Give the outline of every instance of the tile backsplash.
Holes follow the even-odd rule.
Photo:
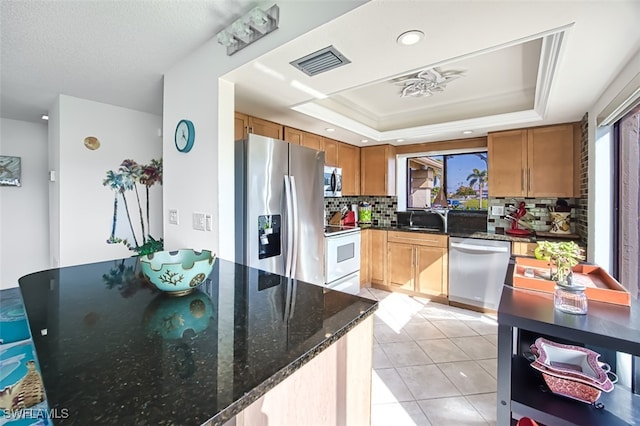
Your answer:
[[[395,227],[397,224],[396,210],[397,211],[397,196],[345,196],[343,197],[325,197],[324,201],[325,209],[328,213],[329,217],[335,212],[339,211],[342,206],[346,206],[350,209],[352,204],[358,204],[365,202],[371,204],[372,212],[372,224],[376,226],[387,226]]]
[[[506,206],[516,206],[521,201],[525,201],[527,212],[532,214],[534,218],[530,222],[536,231],[541,231],[548,232],[551,228],[551,219],[549,213],[548,206],[555,206],[557,199],[552,197],[544,198],[527,198],[517,199],[501,197],[489,198],[488,217],[487,229],[490,233],[498,228],[509,229],[511,226],[511,222],[505,218],[506,210]],[[571,233],[576,233],[576,200],[572,198],[564,198],[571,207],[570,224]],[[496,215],[492,214],[492,207],[497,206],[505,207],[505,212],[501,215]]]

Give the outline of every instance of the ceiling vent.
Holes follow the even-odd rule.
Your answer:
[[[330,46],[291,62],[289,63],[309,76],[313,76],[350,63],[351,61],[349,60],[336,49],[332,46]]]

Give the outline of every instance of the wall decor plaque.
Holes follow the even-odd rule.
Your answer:
[[[21,186],[21,157],[9,156],[0,156],[0,186]]]

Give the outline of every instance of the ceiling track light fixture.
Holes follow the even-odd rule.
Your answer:
[[[443,92],[447,84],[451,81],[460,77],[464,76],[464,71],[458,71],[454,70],[442,71],[437,68],[433,68],[422,71],[415,76],[402,79],[394,80],[399,84],[404,86],[400,92],[401,97],[427,97],[437,93]]]
[[[227,55],[231,56],[235,53],[278,28],[279,18],[279,7],[274,5],[266,10],[256,7],[235,21],[223,30],[217,34],[217,41],[227,48]]]

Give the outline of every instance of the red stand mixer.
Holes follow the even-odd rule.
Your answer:
[[[510,235],[521,236],[527,236],[532,233],[528,230],[524,229],[520,229],[519,224],[519,220],[527,214],[526,208],[525,207],[526,205],[524,201],[520,201],[518,208],[510,214],[506,216],[511,222],[511,228],[506,230],[505,232]]]

